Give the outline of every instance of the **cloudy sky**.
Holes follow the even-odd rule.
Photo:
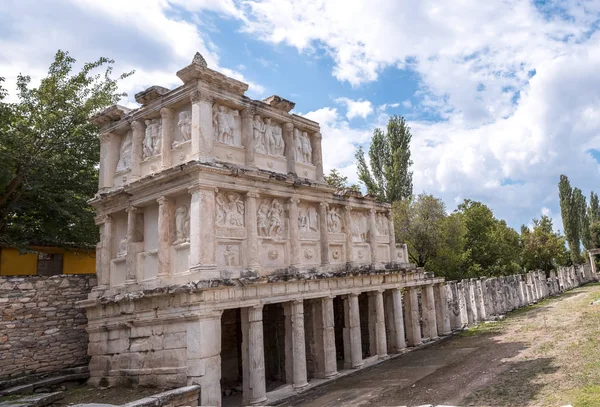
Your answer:
[[[599,190],[600,124],[600,0],[233,0],[3,0],[0,10],[0,76],[6,77],[9,88],[20,71],[37,79],[44,74],[57,49],[68,50],[80,63],[106,56],[117,60],[116,71],[137,70],[122,86],[131,95],[151,85],[179,86],[175,71],[188,64],[196,51],[203,53],[210,67],[250,84],[248,95],[258,99],[274,94],[296,101],[296,112],[322,123],[325,169],[337,168],[352,180],[356,180],[354,153],[358,145],[367,147],[373,128],[384,125],[391,114],[404,115],[412,127],[415,193],[426,192],[443,198],[450,212],[466,197],[484,202],[516,228],[545,212],[555,218],[555,227],[562,230],[557,199],[557,180],[562,172],[586,193]]]

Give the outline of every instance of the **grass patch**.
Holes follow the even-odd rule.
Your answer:
[[[589,385],[587,386],[579,387],[571,390],[566,393],[566,400],[569,400],[574,407],[595,407],[600,406],[600,385]]]
[[[503,321],[496,321],[492,322],[488,322],[484,323],[474,326],[469,327],[462,331],[457,335],[460,337],[470,337],[477,336],[483,334],[488,334],[497,332],[500,328],[501,322]]]

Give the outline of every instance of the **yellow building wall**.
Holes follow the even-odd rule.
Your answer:
[[[24,254],[20,254],[19,250],[11,248],[1,248],[0,257],[0,275],[4,276],[17,275],[33,275],[37,274],[37,263],[38,255],[29,253]]]
[[[37,270],[38,254],[34,253],[30,253],[20,254],[18,249],[0,247],[0,276],[29,275],[37,275]],[[95,274],[95,251],[73,250],[67,251],[59,248],[43,247],[36,247],[32,249],[48,253],[63,253],[63,274]]]
[[[63,274],[94,274],[96,265],[95,252],[77,251],[66,251],[63,255]]]

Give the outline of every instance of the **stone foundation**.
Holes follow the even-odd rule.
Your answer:
[[[40,276],[0,277],[0,380],[27,374],[52,372],[71,367],[88,363],[87,350],[88,335],[86,331],[87,321],[84,310],[76,306],[77,302],[86,298],[95,282],[95,276],[85,275],[61,275],[52,277]]]

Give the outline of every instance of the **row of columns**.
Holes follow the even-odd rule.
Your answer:
[[[209,161],[213,159],[214,132],[212,123],[214,98],[207,92],[196,90],[190,95],[191,107],[191,158]],[[117,164],[119,160],[118,152],[121,144],[121,136],[110,133],[102,133],[100,137],[101,144],[100,159],[99,190],[104,190],[112,187]],[[174,130],[176,123],[176,113],[173,108],[164,107],[159,111],[162,122],[160,164],[162,169],[169,168],[172,164],[171,146],[174,139]],[[254,107],[250,106],[240,111],[241,120],[242,142],[245,148],[245,165],[256,168],[253,128],[253,119],[256,112]],[[131,161],[131,181],[139,179],[141,175],[142,151],[145,129],[143,119],[131,121],[132,138]],[[283,135],[286,146],[284,154],[287,160],[287,172],[297,174],[296,166],[294,134],[297,130],[292,122],[283,123]],[[322,137],[320,132],[315,132],[310,135],[312,154],[312,163],[315,167],[317,181],[323,182]]]
[[[371,355],[384,360],[388,355],[388,350],[393,353],[399,353],[407,346],[405,331],[409,346],[416,346],[422,343],[422,336],[434,339],[438,334],[438,325],[442,334],[449,334],[450,330],[443,284],[426,285],[422,288],[423,314],[423,334],[421,331],[417,292],[419,287],[406,287],[405,306],[406,321],[404,321],[401,288],[368,292],[369,308],[368,329]],[[314,341],[315,373],[316,378],[329,378],[337,375],[334,310],[333,297],[321,297],[305,303],[302,299],[284,303],[285,327],[285,372],[286,382],[292,385],[295,390],[308,386],[306,351],[306,334]],[[260,405],[266,401],[265,356],[263,330],[263,305],[241,308],[243,393],[244,405]],[[344,317],[343,335],[344,351],[344,369],[354,369],[362,367],[364,363],[362,349],[361,324],[359,306],[359,293],[350,293],[342,297]],[[306,330],[304,316],[306,303],[312,308],[311,332]],[[210,391],[218,400],[202,399],[207,403],[220,403],[220,392]],[[440,305],[436,306],[436,298],[440,298]]]

